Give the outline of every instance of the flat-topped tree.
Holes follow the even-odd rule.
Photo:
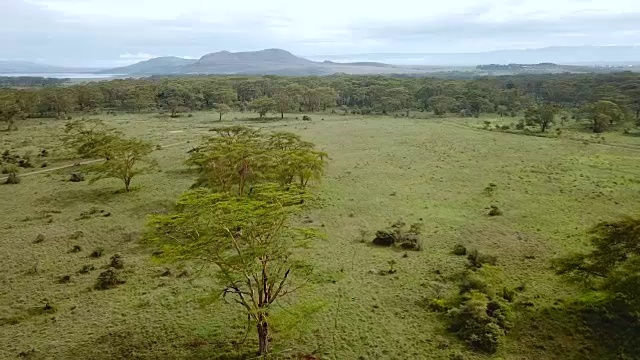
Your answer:
[[[146,173],[154,169],[157,163],[149,157],[154,147],[148,142],[134,138],[125,138],[121,132],[107,126],[99,120],[82,120],[66,123],[64,141],[66,145],[72,149],[81,157],[104,159],[105,161],[96,165],[88,166],[87,171],[96,175],[89,181],[92,183],[103,178],[116,178],[122,180],[125,186],[125,191],[129,192],[131,188],[131,181],[135,176]]]
[[[231,107],[226,104],[222,103],[220,104],[216,104],[215,106],[215,110],[219,115],[219,121],[223,121],[222,120],[223,115],[231,111]]]
[[[301,265],[300,260],[294,258],[294,250],[307,245],[316,235],[312,230],[292,227],[290,222],[291,216],[299,211],[302,196],[302,192],[292,187],[286,191],[276,184],[266,184],[256,188],[254,192],[246,196],[239,196],[227,192],[215,193],[202,189],[184,194],[178,202],[180,211],[173,214],[152,216],[149,223],[148,242],[160,248],[163,260],[170,261],[199,260],[216,266],[216,282],[224,299],[236,304],[256,326],[259,343],[259,355],[264,356],[268,353],[270,345],[270,317],[276,300],[287,295],[305,282],[310,267]]]
[[[88,167],[90,172],[96,175],[89,180],[92,183],[98,180],[106,178],[116,178],[122,180],[125,186],[125,192],[131,191],[131,181],[135,176],[147,173],[153,170],[156,166],[156,162],[148,157],[154,149],[151,143],[138,139],[117,138],[107,144],[103,147],[99,149],[99,153],[106,158],[105,162]]]

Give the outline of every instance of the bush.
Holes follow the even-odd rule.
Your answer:
[[[388,229],[376,231],[376,236],[372,242],[373,244],[381,246],[396,246],[406,250],[412,250],[416,251],[421,250],[420,234],[422,230],[422,224],[418,223],[413,223],[407,231],[406,228],[406,224],[401,221],[397,221]]]
[[[100,273],[94,287],[97,290],[107,290],[115,287],[120,284],[123,284],[125,281],[121,279],[119,274],[117,270],[112,268],[110,268]]]
[[[469,263],[470,267],[475,268],[481,268],[484,264],[493,265],[497,265],[497,257],[492,255],[481,253],[477,250],[472,250],[467,256]]]
[[[518,130],[523,130],[525,129],[525,125],[524,121],[521,121],[519,122],[515,125],[515,128]]]
[[[69,182],[70,181],[73,182],[80,182],[85,181],[85,175],[81,173],[75,172],[73,173],[71,173]]]
[[[2,171],[1,169],[2,174],[17,174],[20,172],[20,168],[14,164],[9,164],[4,166],[3,165]]]
[[[86,274],[90,272],[91,271],[95,270],[95,268],[93,265],[89,264],[85,265],[83,265],[83,267],[77,272],[80,274]]]
[[[493,194],[497,189],[497,184],[493,183],[489,183],[487,187],[485,187],[484,191],[485,195],[490,196],[494,195]]]
[[[124,267],[124,263],[120,254],[114,254],[110,259],[110,267],[112,267],[116,269],[121,269]]]
[[[35,238],[34,243],[41,243],[45,241],[45,235],[43,234],[39,234],[36,236],[36,240]]]
[[[453,253],[455,255],[462,256],[467,254],[467,250],[466,247],[460,244],[458,244],[454,246]]]
[[[17,173],[10,173],[5,182],[5,184],[19,184],[21,180],[18,176]]]
[[[99,258],[103,256],[104,249],[100,248],[95,248],[90,255],[90,257],[95,258]]]
[[[503,212],[495,205],[491,205],[490,208],[490,210],[488,214],[490,216],[499,216],[503,214]]]
[[[454,332],[472,348],[472,349],[489,353],[495,353],[503,343],[503,338],[507,329],[511,326],[508,320],[510,314],[510,310],[507,305],[499,301],[493,300],[485,293],[475,290],[469,292],[464,294],[460,306],[451,310],[447,314],[451,322],[449,327],[450,331]]]
[[[311,117],[306,115],[305,114],[302,118],[303,121],[311,121]]]

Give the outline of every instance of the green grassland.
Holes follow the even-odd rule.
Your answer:
[[[447,332],[444,315],[428,311],[423,300],[434,296],[433,283],[444,283],[445,293],[457,291],[449,279],[464,267],[466,260],[450,252],[458,243],[496,255],[506,284],[526,288],[518,297],[513,329],[507,334],[505,347],[493,357],[508,359],[595,359],[609,357],[597,336],[570,308],[570,302],[578,293],[577,287],[562,281],[550,268],[550,258],[586,247],[585,230],[597,222],[636,213],[640,181],[640,138],[607,134],[606,144],[582,141],[570,136],[543,138],[481,129],[484,119],[417,119],[314,114],[311,121],[298,121],[293,114],[282,120],[259,122],[247,118],[254,114],[228,113],[223,124],[237,124],[296,132],[331,155],[325,179],[314,186],[317,197],[307,211],[305,222],[326,232],[326,237],[304,253],[319,271],[312,285],[295,294],[292,308],[279,310],[279,331],[274,336],[275,358],[371,359],[449,359],[453,353],[462,352],[470,358],[491,358],[468,351],[462,342]],[[167,211],[179,195],[190,187],[195,177],[184,165],[186,154],[217,121],[217,114],[203,112],[176,119],[149,114],[102,116],[105,121],[129,134],[163,145],[153,154],[161,170],[134,179],[135,192],[123,193],[117,180],[69,183],[69,173],[83,170],[75,167],[29,176],[23,171],[21,184],[0,187],[0,358],[61,359],[144,359],[251,358],[257,342],[252,327],[245,341],[246,319],[233,306],[214,299],[217,289],[207,268],[194,263],[164,264],[152,262],[150,250],[139,244],[147,214]],[[75,162],[61,146],[64,121],[28,120],[18,123],[19,131],[0,133],[0,148],[17,152],[49,150],[48,168]],[[421,252],[406,252],[369,245],[375,232],[398,220],[424,223]],[[97,276],[115,252],[124,256],[126,283],[109,291],[92,290]],[[304,311],[297,304],[319,304],[318,310],[296,326],[286,322],[289,312]],[[383,277],[376,272],[395,259],[397,272]],[[487,215],[489,205],[497,205],[505,214],[493,217]],[[498,186],[491,197],[483,191],[490,182]],[[104,256],[92,259],[89,253],[103,247]],[[96,268],[83,275],[78,272],[85,264]],[[58,281],[64,274],[72,277],[66,284]],[[36,168],[46,159],[33,157]],[[34,242],[40,233],[45,241]],[[82,250],[70,252],[78,244]]]

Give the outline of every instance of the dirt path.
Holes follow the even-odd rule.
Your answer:
[[[68,168],[85,165],[91,164],[103,161],[102,159],[95,159],[93,160],[88,160],[84,161],[76,162],[72,164],[58,166],[30,172],[21,174],[20,173],[19,177],[23,177],[51,172]],[[186,142],[175,143],[161,146],[163,148],[167,148],[181,145],[189,143],[189,141],[184,141]],[[0,178],[0,181],[6,181],[7,176]]]

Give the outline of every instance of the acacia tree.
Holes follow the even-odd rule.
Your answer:
[[[88,171],[96,175],[89,181],[92,183],[103,178],[116,178],[122,180],[125,186],[125,191],[130,192],[133,177],[153,170],[157,163],[148,157],[153,150],[152,144],[141,140],[124,138],[121,132],[107,126],[99,120],[91,120],[89,121],[74,121],[67,124],[65,130],[66,134],[63,140],[66,145],[71,148],[81,157],[106,159],[103,163],[88,167]]]
[[[277,182],[283,185],[288,185],[296,181],[303,187],[307,187],[309,180],[318,179],[323,175],[328,157],[326,153],[314,149],[314,144],[303,140],[297,135],[286,132],[278,132],[268,135],[263,134],[257,130],[240,126],[214,128],[217,135],[209,138],[200,146],[191,151],[187,164],[199,168],[200,175],[195,186],[205,186],[220,191],[236,193],[240,196],[247,194],[253,186],[262,182]]]
[[[97,153],[106,158],[105,162],[95,165],[89,166],[89,172],[96,174],[90,181],[90,183],[106,178],[116,178],[122,180],[125,186],[125,192],[131,191],[131,182],[134,177],[152,171],[156,166],[156,162],[148,157],[154,149],[151,144],[139,139],[128,139],[119,137],[114,139],[97,149]]]
[[[219,121],[222,121],[222,116],[227,113],[231,111],[231,107],[223,103],[219,104],[216,104],[215,107],[216,111],[219,115]]]
[[[275,301],[297,289],[296,284],[308,275],[308,267],[302,267],[299,261],[294,261],[293,250],[306,245],[316,234],[310,230],[292,227],[290,223],[291,216],[299,211],[299,205],[302,193],[293,189],[285,191],[278,186],[266,185],[247,196],[239,196],[227,193],[212,193],[203,189],[186,193],[178,201],[180,211],[174,214],[154,216],[150,218],[148,242],[160,247],[163,259],[168,261],[190,259],[196,259],[216,265],[216,279],[221,288],[220,293],[225,300],[230,299],[255,323],[259,342],[259,354],[264,357],[269,351],[270,316]]]
[[[282,120],[284,117],[284,113],[292,109],[295,104],[293,100],[285,90],[286,89],[280,89],[273,97],[275,108],[280,114]]]
[[[7,131],[10,131],[15,128],[15,118],[20,114],[20,110],[15,96],[11,93],[0,93],[0,118],[7,123]]]
[[[259,114],[260,118],[263,118],[268,112],[273,110],[276,105],[275,101],[271,98],[267,97],[261,97],[254,100],[250,103],[250,107]]]
[[[76,120],[67,123],[65,126],[65,135],[62,140],[66,146],[74,150],[77,155],[83,158],[92,158],[101,157],[106,159],[106,155],[101,152],[109,142],[122,136],[122,133],[113,128],[109,127],[100,120]]]
[[[528,122],[532,122],[539,125],[541,129],[541,132],[545,132],[553,123],[555,115],[558,111],[557,107],[551,104],[546,104],[541,106],[536,107],[532,107],[526,110],[525,115],[525,120]]]
[[[611,125],[618,123],[624,120],[624,114],[618,105],[610,101],[602,100],[586,106],[585,110],[586,116],[592,121],[592,128],[595,133],[605,132]]]
[[[599,290],[610,298],[623,301],[634,308],[640,311],[640,219],[630,217],[617,221],[599,223],[589,231],[591,237],[592,251],[588,253],[578,253],[569,255],[559,259],[555,263],[558,273],[569,276],[578,276],[587,281],[590,288]]]

